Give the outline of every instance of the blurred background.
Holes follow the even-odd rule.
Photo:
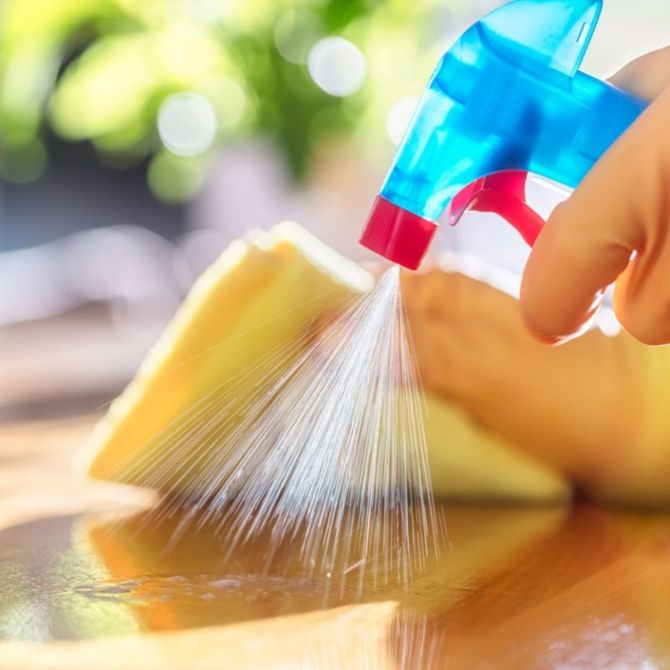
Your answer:
[[[502,2],[495,0],[63,0],[0,0],[0,419],[33,418],[98,408],[120,390],[198,275],[233,239],[252,227],[268,227],[286,218],[294,219],[352,258],[364,259],[356,242],[360,227],[437,58],[470,23]],[[670,5],[656,0],[605,0],[605,11],[583,69],[605,78],[632,58],[669,41]],[[478,221],[441,234],[440,247],[461,250],[518,272],[526,252],[514,233],[489,217],[478,215]]]

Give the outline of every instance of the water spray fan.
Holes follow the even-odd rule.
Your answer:
[[[431,79],[370,214],[360,243],[391,261],[417,270],[437,231],[437,222],[446,210],[448,224],[455,225],[467,210],[496,212],[517,229],[529,245],[533,244],[545,220],[526,203],[525,188],[529,172],[573,189],[609,147],[641,113],[647,103],[579,70],[602,9],[602,0],[513,0],[472,25],[442,58]]]

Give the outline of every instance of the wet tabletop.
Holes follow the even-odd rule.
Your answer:
[[[159,504],[148,494],[80,480],[69,471],[70,457],[90,429],[93,419],[88,416],[43,422],[7,424],[0,429],[0,668],[665,668],[670,661],[670,514],[612,512],[584,503],[568,509],[450,505],[444,508],[450,544],[416,573],[411,589],[392,583],[380,584],[366,575],[360,584],[334,584],[322,575],[305,575],[296,556],[298,543],[286,542],[270,561],[263,537],[231,552],[220,527],[178,507]]]

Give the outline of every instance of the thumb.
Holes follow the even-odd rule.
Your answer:
[[[638,339],[655,342],[670,336],[670,243],[667,233],[670,222],[666,190],[670,174],[670,135],[664,130],[670,114],[670,89],[667,89],[598,162],[569,199],[555,210],[537,240],[525,269],[521,290],[521,307],[527,326],[540,338],[550,342],[558,342],[579,333],[594,313],[604,290],[626,270],[616,302],[617,314],[625,327]],[[670,49],[645,57],[670,66]],[[647,78],[646,93],[652,93],[652,83],[659,85],[668,84],[663,77]],[[617,77],[624,79],[641,66],[639,62],[624,69]],[[655,294],[661,287],[668,292],[668,303],[661,309],[663,297]],[[635,261],[629,266],[635,252]]]

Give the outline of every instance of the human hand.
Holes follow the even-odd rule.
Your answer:
[[[561,342],[583,331],[599,305],[605,288],[616,280],[615,311],[623,326],[637,339],[648,344],[670,343],[670,133],[667,128],[670,117],[670,51],[669,47],[633,61],[612,79],[613,83],[641,97],[654,101],[639,119],[599,161],[569,199],[555,210],[535,243],[524,274],[521,291],[521,306],[525,322],[535,335],[548,342]]]
[[[670,497],[670,421],[665,404],[670,385],[670,350],[646,348],[625,333],[613,338],[594,330],[560,348],[545,347],[524,328],[518,300],[486,283],[457,272],[434,268],[424,273],[402,275],[403,294],[422,380],[427,389],[463,407],[480,424],[539,461],[557,468],[595,497],[640,502],[667,502]]]

